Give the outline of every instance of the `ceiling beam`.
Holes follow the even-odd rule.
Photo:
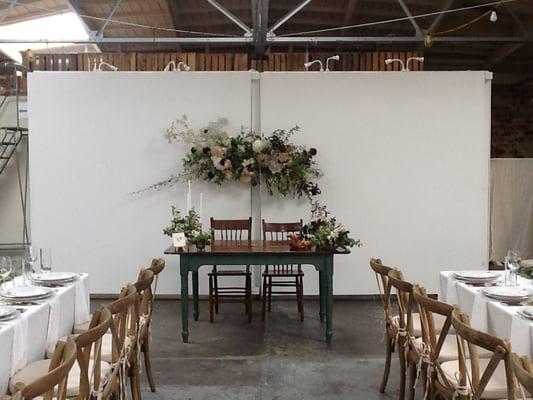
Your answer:
[[[255,57],[261,58],[265,53],[265,48],[267,35],[268,25],[269,0],[251,0],[252,12],[253,33],[254,47]]]
[[[296,14],[312,1],[313,0],[303,0],[295,7],[286,14],[273,25],[268,32],[268,36],[272,36],[274,35],[276,30],[284,24]]]
[[[246,36],[252,36],[253,34],[251,29],[235,15],[223,6],[216,0],[207,0],[207,2],[217,9],[219,11],[235,24],[244,31]]]
[[[415,30],[417,36],[421,37],[423,36],[423,32],[418,23],[411,13],[409,9],[405,3],[404,0],[398,0],[399,3],[407,17],[408,17],[409,21]]]
[[[119,7],[122,1],[123,0],[116,0],[116,1],[109,13],[106,17],[104,22],[98,31],[97,35],[103,35],[104,31],[108,24],[115,14]]]
[[[427,30],[428,33],[433,33],[439,26],[443,19],[445,15],[445,12],[449,10],[453,4],[455,0],[446,0],[446,2],[443,7],[442,12],[442,13],[437,15],[433,20],[431,24]]]
[[[81,12],[80,7],[76,0],[65,0],[66,3],[71,12],[72,12],[77,15],[85,29],[88,33],[93,34],[94,30],[90,28],[85,19],[80,16]]]
[[[18,2],[18,0],[11,0],[7,8],[4,12],[0,17],[0,23],[2,23],[9,15]]]
[[[349,0],[345,15],[343,21],[343,26],[346,26],[351,23],[352,20],[355,14],[355,12],[358,2],[358,0]],[[341,34],[347,31],[346,30],[346,29],[341,29]]]

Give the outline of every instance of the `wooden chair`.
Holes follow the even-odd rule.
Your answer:
[[[385,331],[384,335],[385,345],[385,364],[383,376],[379,391],[384,394],[386,387],[390,371],[392,353],[395,351],[395,341],[398,334],[397,324],[394,322],[391,309],[390,296],[390,287],[388,283],[388,273],[393,270],[393,268],[383,265],[381,260],[373,258],[370,261],[370,265],[376,276],[377,283],[379,292],[380,292],[384,313],[384,323]]]
[[[510,346],[506,341],[483,332],[477,331],[470,327],[468,317],[455,307],[452,313],[451,323],[456,332],[458,360],[445,362],[436,364],[437,378],[433,386],[435,390],[432,394],[432,399],[443,398],[449,400],[458,400],[501,399],[514,400],[515,396],[514,380],[511,362]],[[481,359],[478,355],[478,347],[491,352],[491,358]]]
[[[304,275],[300,264],[296,265],[291,264],[289,265],[266,265],[263,274],[262,313],[262,320],[265,321],[266,309],[266,305],[268,300],[268,311],[271,312],[272,294],[287,294],[289,291],[273,291],[273,287],[294,287],[297,303],[297,308],[302,322],[304,319],[303,279]],[[303,225],[302,220],[295,223],[267,223],[263,218],[262,222],[263,240],[278,243],[288,243],[291,234],[298,233],[301,231]]]
[[[152,290],[152,285],[155,279],[153,271],[150,269],[141,269],[137,282],[135,284],[136,289],[140,296],[139,340],[139,349],[143,354],[147,378],[152,392],[156,392],[150,361],[150,347],[151,335],[150,331],[154,300],[154,296]]]
[[[392,269],[388,274],[389,296],[392,292],[393,287],[396,292],[398,315],[393,319],[398,331],[397,332],[396,344],[398,351],[400,366],[400,378],[399,399],[403,400],[405,396],[406,376],[406,372],[409,371],[409,384],[408,399],[414,400],[417,370],[417,366],[420,360],[418,353],[414,345],[415,336],[413,328],[413,309],[414,305],[413,286],[414,285],[404,280],[402,272],[397,269]]]
[[[55,349],[54,354],[50,362],[48,372],[44,375],[35,379],[33,382],[23,383],[22,382],[15,384],[16,393],[11,397],[14,399],[21,399],[30,400],[39,397],[45,400],[52,400],[52,398],[59,400],[65,400],[67,393],[67,386],[68,376],[71,369],[76,361],[77,353],[77,349],[76,344],[73,338],[69,337],[66,342],[62,341],[58,342]]]
[[[209,274],[209,295],[210,321],[214,322],[214,317],[213,308],[217,315],[219,311],[219,304],[222,302],[243,302],[245,306],[245,312],[250,323],[252,319],[252,279],[249,265],[243,270],[218,269],[215,264]],[[250,244],[251,240],[252,218],[239,220],[216,220],[211,217],[210,224],[212,232],[212,240],[220,240],[232,244],[237,244],[241,243]],[[244,277],[245,282],[244,287],[232,286],[221,287],[219,284],[219,277]]]
[[[512,353],[511,358],[511,362],[514,374],[520,386],[528,392],[530,396],[533,395],[533,365],[530,358],[526,356],[522,357],[518,356],[516,353]],[[522,392],[521,394],[524,399],[526,398],[525,393]]]
[[[102,338],[112,326],[112,318],[110,310],[104,307],[93,314],[89,327],[87,331],[75,337],[77,358],[77,363],[71,369],[64,389],[66,397],[75,397],[81,400],[89,400],[94,393],[100,393],[103,384],[112,371],[112,366],[101,359]],[[55,351],[51,360],[42,360],[34,362],[19,371],[12,377],[10,385],[10,392],[15,393],[19,382],[27,386],[38,378],[45,375],[51,368],[55,355]]]

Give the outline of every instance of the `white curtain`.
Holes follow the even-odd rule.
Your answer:
[[[533,159],[492,159],[491,164],[491,252],[490,256],[491,260],[503,261],[508,250],[518,250],[523,258],[533,258]]]

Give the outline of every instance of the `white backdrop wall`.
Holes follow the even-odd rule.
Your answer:
[[[251,73],[222,73],[214,72],[189,74],[148,72],[134,73],[34,72],[29,75],[29,120],[32,137],[30,145],[30,165],[32,200],[31,212],[33,241],[35,245],[52,247],[54,268],[60,270],[88,271],[91,275],[91,292],[96,293],[116,293],[120,285],[135,279],[139,267],[148,264],[152,257],[160,257],[171,240],[161,232],[170,219],[170,208],[173,203],[182,209],[186,207],[186,185],[135,196],[128,194],[179,172],[181,155],[188,146],[170,145],[163,137],[165,130],[176,117],[186,113],[192,126],[199,127],[219,117],[227,117],[237,131],[241,124],[251,125]],[[193,184],[193,202],[198,206],[200,192],[204,193],[204,216],[217,216],[221,218],[247,218],[250,214],[250,191],[237,183],[225,196],[217,186]],[[167,266],[160,284],[161,293],[176,294],[178,290],[179,257],[167,257]],[[207,292],[206,268],[200,278],[201,292]]]
[[[186,113],[195,128],[223,115],[237,128],[242,124],[257,127],[259,119],[264,133],[298,124],[303,130],[294,140],[319,149],[318,161],[325,173],[320,182],[325,204],[366,245],[349,256],[337,256],[334,291],[338,294],[376,293],[375,281],[369,272],[368,259],[374,255],[403,268],[409,277],[436,291],[438,270],[446,268],[474,268],[484,266],[488,257],[488,202],[490,122],[490,82],[484,72],[350,73],[261,73],[260,94],[252,90],[252,73],[30,73],[29,88],[31,142],[30,149],[32,192],[32,230],[35,246],[53,246],[56,268],[91,272],[93,293],[116,293],[118,285],[134,278],[138,266],[159,255],[170,242],[160,231],[168,223],[170,204],[185,208],[185,185],[137,196],[127,194],[178,171],[185,146],[167,144],[162,134],[174,117]],[[200,190],[205,194],[204,215],[228,218],[259,216],[257,208],[250,210],[250,190],[236,183],[232,188],[195,184],[193,193],[197,202]],[[268,220],[295,220],[309,217],[309,204],[298,200],[272,198],[262,193],[261,216]],[[161,287],[162,294],[178,292],[178,258],[167,256],[168,266]],[[310,270],[306,277],[306,293],[317,293],[317,275]],[[200,278],[200,292],[206,294],[205,268]]]
[[[381,257],[383,262],[402,267],[407,278],[424,284],[432,293],[437,291],[438,270],[454,268],[482,268],[488,261],[489,176],[490,138],[490,75],[484,72],[340,73],[264,73],[261,77],[261,118],[263,131],[298,124],[303,130],[294,140],[319,149],[317,159],[325,174],[320,182],[324,204],[365,244],[350,255],[336,257],[334,287],[336,294],[361,294],[376,293],[376,283],[368,265],[370,257]],[[267,219],[284,219],[302,215],[299,203],[272,201],[263,203],[262,216]],[[316,275],[307,274],[305,284],[314,293],[318,287]]]

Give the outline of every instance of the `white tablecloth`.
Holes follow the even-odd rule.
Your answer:
[[[505,305],[498,301],[489,299],[481,293],[482,288],[467,285],[454,279],[448,270],[440,273],[440,287],[439,300],[451,304],[457,304],[461,310],[469,315],[471,324],[474,328],[511,341],[512,350],[521,355],[533,356],[533,321],[525,320],[516,313],[520,307]],[[529,280],[519,277],[518,282],[521,287],[533,288],[533,282]]]
[[[55,342],[59,338],[71,333],[75,322],[87,321],[89,317],[89,279],[87,274],[83,274],[77,281],[70,285],[56,289],[56,293],[49,299],[39,305],[23,307],[27,310],[13,321],[0,323],[0,394],[7,393],[10,377],[19,369],[34,361],[44,359],[47,343]]]

